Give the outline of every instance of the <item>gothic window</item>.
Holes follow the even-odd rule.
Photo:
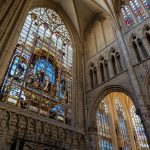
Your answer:
[[[99,85],[98,84],[97,71],[96,67],[94,67],[94,81],[95,85]]]
[[[142,1],[146,8],[150,11],[150,1],[148,0],[142,0]]]
[[[116,125],[117,127],[116,126],[117,136],[119,141],[118,141],[119,143],[119,147],[122,147],[122,149],[126,149],[127,150],[131,149],[130,146],[130,141],[129,137],[128,130],[125,117],[124,111],[122,106],[118,97],[116,97],[115,102],[116,110],[118,118],[118,125]]]
[[[136,43],[135,42],[134,40],[132,43],[132,44],[136,57],[139,62],[143,59],[141,57],[139,51],[139,50]]]
[[[103,150],[112,150],[113,148],[111,140],[110,131],[109,121],[108,112],[108,108],[104,100],[103,100],[98,107],[96,116],[97,118],[97,122],[98,138],[98,149]]]
[[[142,41],[140,40],[142,39],[137,38],[137,42],[139,46],[144,58],[148,58],[148,54],[145,48],[145,46],[144,46]]]
[[[2,86],[1,92],[2,96],[2,100],[23,109],[27,109],[33,112],[35,112],[47,117],[54,118],[62,122],[66,123],[66,119],[70,124],[71,114],[71,94],[72,72],[72,43],[67,29],[63,21],[59,15],[53,10],[45,8],[37,8],[30,11],[26,19],[21,32],[15,48],[14,53],[4,80]]]
[[[132,9],[134,12],[135,17],[137,18],[138,22],[142,22],[146,17],[146,15],[143,10],[141,6],[138,1],[139,0],[129,0],[130,5]]]
[[[149,148],[147,141],[147,138],[146,138],[143,125],[142,125],[140,117],[136,114],[136,110],[134,106],[132,106],[130,110],[131,117],[132,119],[133,125],[135,132],[135,140],[138,148],[139,147],[141,149],[143,149],[148,150]]]
[[[133,27],[135,23],[134,22],[133,17],[127,5],[123,4],[121,8],[121,11],[124,25],[129,29]]]
[[[109,77],[109,72],[107,60],[104,60],[105,72],[106,75],[105,75],[108,80]]]
[[[104,67],[103,63],[101,61],[100,65],[100,69],[102,82],[106,81],[105,80]]]
[[[113,54],[111,57],[112,65],[114,73],[115,76],[117,74],[116,61],[115,56]]]
[[[115,55],[116,57],[117,65],[120,73],[122,70],[122,65],[120,56],[118,52],[117,51]]]
[[[148,33],[146,33],[146,38],[150,46],[150,34]]]
[[[92,89],[94,86],[94,82],[93,75],[93,71],[94,70],[90,69],[90,75],[91,87]]]
[[[146,26],[145,31],[145,36],[147,41],[150,47],[150,30],[149,26]]]

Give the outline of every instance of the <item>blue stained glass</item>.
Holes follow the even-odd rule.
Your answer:
[[[56,105],[56,106],[52,108],[52,112],[57,112],[58,110],[58,114],[59,114],[63,116],[64,116],[64,110],[62,106],[60,105]]]
[[[25,58],[21,56],[19,57],[20,56],[15,56],[13,61],[12,62],[8,71],[8,76],[11,76],[9,77],[13,76],[15,80],[22,79],[23,79],[25,71],[27,67],[26,63],[22,60]]]
[[[147,9],[150,11],[150,1],[148,0],[142,0]]]
[[[106,124],[109,125],[108,114],[106,117]]]
[[[36,60],[34,68],[34,73],[35,75],[38,70],[43,70],[44,71],[46,67],[46,72],[45,73],[47,78],[48,76],[50,80],[54,85],[55,81],[55,73],[53,64],[49,62],[46,62],[46,59],[40,59]]]

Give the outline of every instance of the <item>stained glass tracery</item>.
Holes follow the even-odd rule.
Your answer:
[[[26,19],[21,32],[8,69],[6,76],[2,85],[1,92],[1,96],[3,101],[10,103],[18,107],[32,111],[51,118],[54,118],[63,122],[70,124],[71,114],[71,94],[72,72],[72,43],[67,29],[63,21],[59,15],[53,10],[45,8],[37,8],[30,11]]]
[[[97,116],[97,121],[98,137],[98,149],[103,150],[112,150],[113,148],[111,140],[110,131],[109,121],[108,112],[108,108],[104,100],[99,104],[97,111],[96,118]]]
[[[126,27],[127,25],[128,29],[133,27],[135,25],[132,14],[131,13],[128,7],[126,7],[128,6],[124,4],[123,6],[122,4],[121,13],[122,11],[123,21]]]
[[[143,21],[146,17],[146,15],[143,10],[141,6],[137,0],[129,0],[129,2],[131,6],[138,21],[139,22]]]
[[[148,0],[142,0],[142,1],[146,8],[150,11],[150,1]]]
[[[142,22],[143,20],[147,18],[148,15],[148,11],[149,11],[150,11],[150,1],[148,0],[124,0],[126,1],[122,1],[121,13],[120,22],[121,20],[121,25],[123,25],[123,28],[122,28],[124,32],[128,31],[132,28],[138,23]],[[148,10],[147,12],[146,10],[147,10]]]
[[[130,140],[129,137],[127,125],[124,112],[123,108],[118,97],[116,97],[115,101],[115,105],[118,118],[118,122],[116,123],[117,131],[118,140],[119,146],[126,150],[130,150],[131,148]]]
[[[136,136],[135,140],[138,148],[141,149],[148,150],[149,148],[147,141],[147,137],[146,139],[144,128],[141,122],[141,121],[140,117],[136,114],[136,110],[134,106],[132,106],[130,110],[131,117],[132,119],[133,125],[135,132],[135,136]]]

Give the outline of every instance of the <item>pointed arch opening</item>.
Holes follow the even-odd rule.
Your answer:
[[[116,61],[115,56],[113,54],[111,57],[112,65],[114,73],[115,76],[117,74]]]
[[[61,17],[55,10],[42,7],[31,9],[31,11],[28,14],[25,21],[21,32],[16,45],[13,55],[1,88],[2,101],[13,105],[22,109],[31,111],[40,115],[55,119],[66,124],[66,120],[71,120],[71,112],[72,70],[72,53],[73,49],[69,31],[64,21]]]
[[[95,87],[94,86],[94,80],[93,75],[93,71],[94,70],[90,69],[90,76],[91,88]]]
[[[104,67],[103,63],[100,63],[100,69],[102,82],[106,81],[105,80]]]
[[[97,148],[100,149],[110,149],[108,150],[115,149],[123,149],[127,150],[134,149],[143,149],[148,150],[149,148],[143,125],[140,117],[137,113],[136,109],[130,97],[125,94],[121,92],[112,92],[103,98],[103,99],[99,104],[97,108],[96,116],[97,134],[98,132],[97,141]]]
[[[122,64],[121,60],[120,55],[117,51],[115,55],[116,56],[117,64],[119,71],[120,73],[123,69],[122,68]]]
[[[148,54],[144,45],[143,44],[142,40],[138,38],[137,37],[137,42],[142,53],[144,58],[148,58]]]
[[[150,33],[146,33],[146,38],[149,44],[150,47]]]
[[[98,68],[94,67],[94,83],[96,87],[98,84],[97,69]]]
[[[109,77],[109,71],[108,64],[107,60],[104,60],[105,72],[106,76],[105,74],[107,80]]]
[[[132,41],[132,45],[137,59],[139,63],[142,59],[140,55],[138,47],[136,43],[134,42],[136,41]]]

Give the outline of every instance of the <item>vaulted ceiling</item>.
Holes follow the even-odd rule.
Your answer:
[[[88,23],[94,15],[99,14],[97,13],[102,13],[102,12],[106,14],[112,18],[114,20],[116,20],[116,15],[119,9],[120,3],[121,0],[52,0],[60,4],[62,8],[63,8],[70,18],[76,29],[80,36],[82,34],[85,29]]]

